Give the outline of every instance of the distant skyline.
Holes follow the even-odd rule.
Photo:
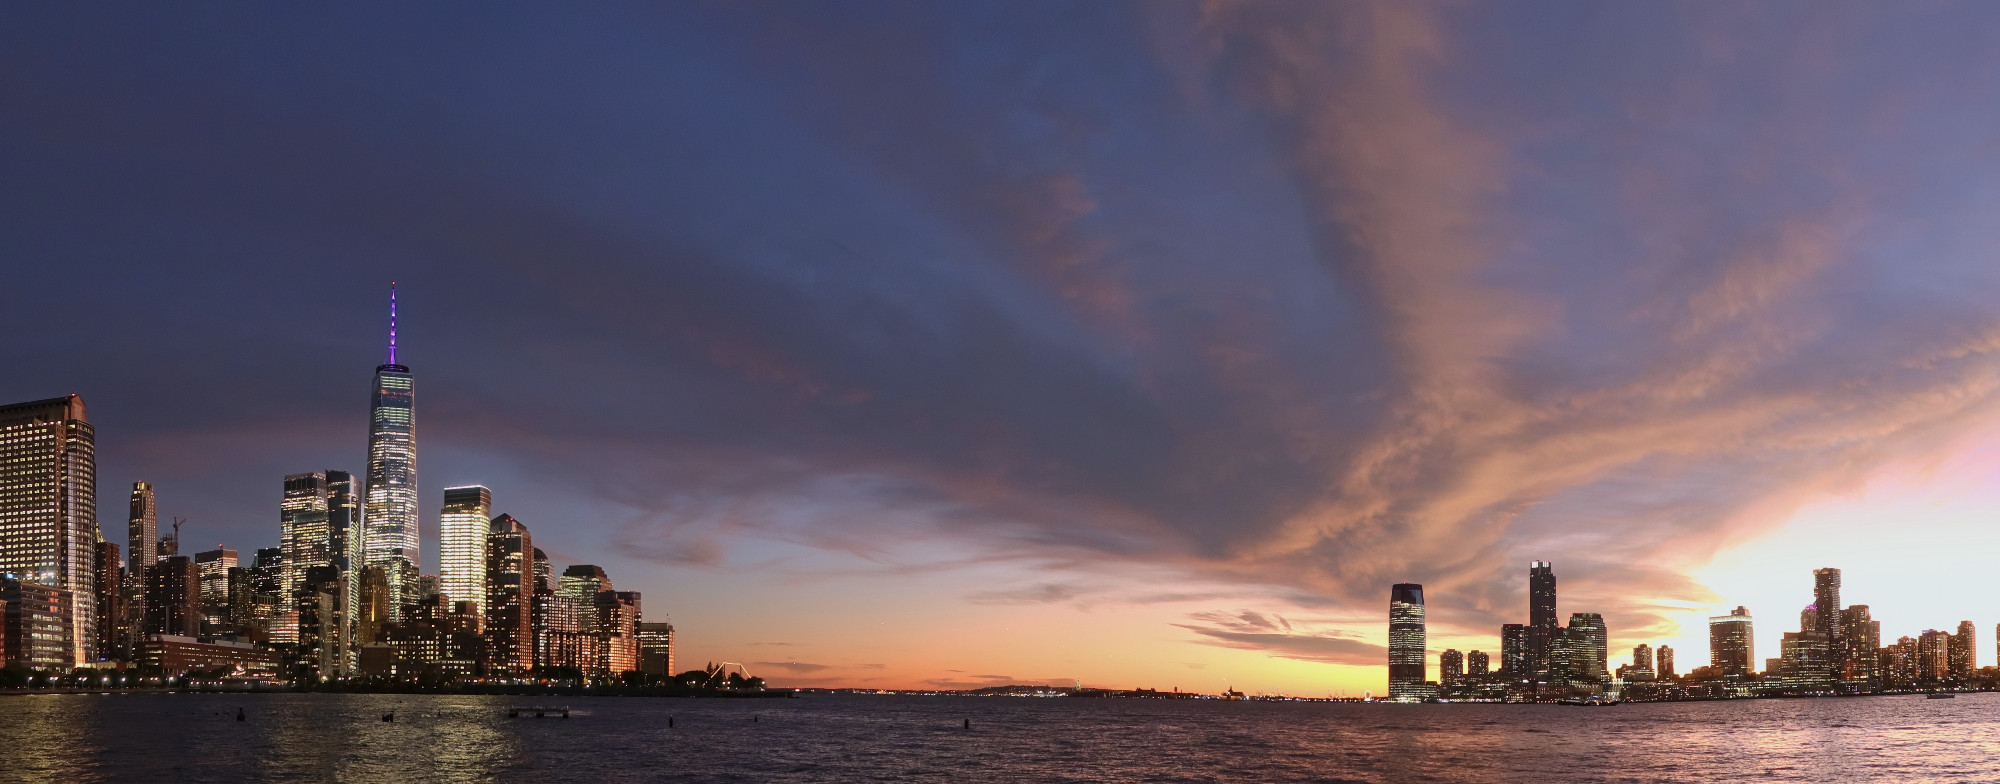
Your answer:
[[[1800,575],[1838,566],[1847,603],[1869,605],[1885,639],[2000,620],[1985,577],[2000,529],[2000,135],[2000,9],[1990,5],[1249,3],[871,3],[556,8],[18,7],[0,29],[0,404],[81,394],[96,432],[100,526],[121,544],[131,483],[151,483],[159,521],[186,518],[184,553],[277,546],[285,475],[368,469],[368,373],[384,361],[386,287],[398,283],[398,360],[419,376],[421,570],[436,573],[443,488],[483,484],[557,564],[599,564],[678,626],[681,662],[732,660],[784,685],[970,688],[1009,683],[1358,694],[1386,683],[1385,587],[1423,584],[1430,667],[1444,648],[1498,653],[1500,624],[1526,622],[1525,563],[1552,561],[1563,579],[1556,615],[1601,613],[1613,651],[1671,644],[1684,671],[1707,659],[1707,618],[1743,605],[1756,618],[1790,619],[1815,599]],[[1755,649],[1773,651],[1788,623],[1759,623]]]

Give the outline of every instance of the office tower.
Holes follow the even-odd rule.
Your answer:
[[[483,608],[485,592],[486,537],[491,521],[491,496],[488,488],[475,485],[445,488],[444,505],[439,518],[439,548],[441,592],[452,601],[469,601]]]
[[[228,588],[228,576],[230,570],[238,567],[238,551],[226,548],[197,553],[194,560],[200,575],[200,588],[201,602],[208,607],[226,607],[229,601]]]
[[[135,482],[131,491],[127,546],[128,563],[127,567],[134,576],[140,575],[158,559],[158,543],[157,514],[154,489],[149,482]]]
[[[442,583],[440,576],[434,574],[418,575],[416,582],[416,593],[423,601],[435,596],[443,596]],[[448,597],[442,605],[447,607],[452,603]]]
[[[1518,681],[1532,677],[1534,673],[1528,651],[1528,638],[1527,627],[1522,624],[1504,624],[1501,630],[1501,675]]]
[[[1879,660],[1880,624],[1872,619],[1868,605],[1853,605],[1842,611],[1843,639],[1846,650],[1841,681],[1846,690],[1866,692],[1877,690],[1880,686]]]
[[[1438,683],[1443,686],[1451,686],[1456,685],[1463,679],[1465,666],[1463,654],[1455,649],[1447,649],[1440,654],[1439,665],[1440,678]]]
[[[1533,561],[1530,567],[1529,591],[1530,598],[1527,646],[1530,667],[1534,676],[1545,675],[1549,668],[1550,647],[1553,643],[1555,632],[1558,627],[1556,588],[1556,580],[1551,562]]]
[[[328,525],[328,497],[324,472],[287,475],[284,479],[281,506],[281,545],[285,551],[282,569],[282,594],[289,599],[297,597],[303,588],[306,570],[315,566],[330,565],[332,556]]]
[[[532,624],[533,568],[533,545],[528,529],[509,515],[502,514],[492,520],[487,539],[487,579],[485,607],[485,626],[490,672],[495,675],[520,677],[531,671],[534,665],[534,649]]]
[[[343,604],[347,594],[346,575],[332,564],[320,564],[304,570],[300,592],[297,600],[298,626],[298,643],[294,651],[293,677],[302,680],[324,680],[347,676],[351,662],[349,626]]]
[[[359,605],[359,570],[363,561],[363,489],[358,479],[348,471],[326,470],[329,563],[339,572],[345,594],[339,598],[342,617],[352,626],[354,609]],[[358,656],[358,650],[349,639],[348,653]],[[344,666],[350,673],[357,662],[350,660]]]
[[[184,556],[173,556],[160,559],[147,573],[147,581],[145,633],[194,637],[200,635],[202,616],[200,602],[200,574],[192,560]]]
[[[673,645],[674,627],[670,622],[639,623],[636,630],[639,652],[639,670],[658,679],[670,678],[675,674]]]
[[[92,661],[111,661],[125,658],[122,654],[121,636],[124,616],[121,574],[123,566],[118,545],[114,542],[104,541],[100,533],[93,549],[93,600],[96,604],[94,610],[98,623],[93,644]]]
[[[413,377],[409,368],[397,361],[395,288],[392,283],[388,360],[376,369],[372,396],[368,470],[364,519],[365,565],[384,565],[394,600],[389,603],[392,620],[400,617],[403,605],[416,603],[414,580],[419,559],[419,534]]]
[[[386,641],[388,631],[392,625],[391,614],[392,595],[386,567],[378,566],[363,566],[359,573],[355,619],[357,645],[366,645]]]
[[[0,622],[0,655],[5,665],[66,673],[74,663],[74,652],[69,643],[74,615],[71,610],[72,594],[53,586],[15,579],[0,573]]]
[[[534,567],[537,592],[554,592],[557,585],[553,572],[552,565],[543,551],[538,548],[534,551]]]
[[[636,629],[641,620],[641,597],[639,592],[607,590],[598,593],[595,598],[596,620],[596,632],[599,658],[594,669],[599,677],[616,678],[639,667],[639,651]]]
[[[1426,636],[1424,599],[1421,584],[1395,584],[1392,588],[1389,618],[1389,695],[1396,699],[1421,699],[1428,696],[1425,679],[1426,671]]]
[[[595,565],[578,564],[565,569],[558,584],[557,593],[588,605],[594,603],[597,593],[615,589],[605,570]]]
[[[226,581],[226,611],[224,615],[224,626],[230,634],[247,635],[254,624],[257,598],[256,591],[255,569],[251,567],[238,567],[227,570]]]
[[[1786,690],[1796,692],[1822,692],[1831,690],[1834,686],[1833,672],[1829,666],[1831,643],[1819,632],[1809,627],[1797,632],[1785,632],[1781,638],[1780,681]]]
[[[1599,613],[1578,612],[1571,614],[1567,630],[1574,650],[1571,662],[1572,679],[1595,682],[1602,682],[1608,674],[1608,629]]]
[[[1825,665],[1829,671],[1829,678],[1836,680],[1844,673],[1847,652],[1841,615],[1840,592],[1841,575],[1838,568],[1822,568],[1814,571],[1815,582],[1813,607],[1818,609],[1815,626],[1810,630],[1818,632],[1825,641],[1826,649]]]
[[[1655,652],[1657,664],[1657,678],[1664,680],[1674,680],[1677,676],[1674,663],[1674,649],[1667,645],[1661,645]]]
[[[0,575],[64,591],[62,602],[69,619],[62,642],[70,666],[91,660],[96,640],[93,564],[98,533],[95,504],[94,428],[88,423],[80,395],[0,406]]]
[[[1971,621],[1962,621],[1956,634],[1950,635],[1948,650],[1948,677],[1960,679],[1968,678],[1976,668],[1976,653],[1974,644],[1975,626]]]
[[[1725,616],[1712,616],[1709,620],[1711,664],[1715,671],[1725,676],[1742,677],[1750,675],[1755,667],[1753,628],[1753,619],[1744,607],[1740,606]]]
[[[1466,653],[1466,674],[1468,678],[1476,680],[1484,680],[1489,674],[1490,663],[1488,654],[1478,650],[1473,650]]]

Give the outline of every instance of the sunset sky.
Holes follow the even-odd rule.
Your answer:
[[[2000,513],[2000,14],[1995,4],[1007,2],[461,5],[15,5],[0,40],[0,403],[81,393],[98,434],[100,521],[121,544],[130,482],[156,482],[162,517],[187,517],[185,549],[274,547],[283,474],[364,467],[369,378],[384,354],[388,284],[400,284],[400,359],[415,371],[425,572],[436,571],[436,520],[444,486],[483,483],[559,565],[595,563],[678,627],[681,663],[734,660],[779,684],[958,688],[1021,682],[1339,695],[1383,690],[1389,585],[1425,584],[1432,647],[1498,651],[1499,624],[1525,622],[1527,562],[1555,562],[1562,613],[1603,612],[1618,665],[1636,642],[1673,644],[1682,672],[1707,662],[1705,616],[1750,608],[1761,663],[1811,600],[1813,567],[1843,568],[1846,602],[1871,605],[1885,639],[1975,621],[1980,665],[1994,665]]]

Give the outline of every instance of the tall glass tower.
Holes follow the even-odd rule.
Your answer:
[[[1424,597],[1421,584],[1395,584],[1392,588],[1390,611],[1388,656],[1389,672],[1389,694],[1392,699],[1422,699],[1430,695],[1426,686],[1426,634]]]
[[[1551,562],[1533,561],[1530,566],[1530,595],[1529,622],[1526,630],[1528,663],[1533,675],[1542,676],[1549,672],[1551,650],[1559,627],[1557,614],[1556,581]]]
[[[414,401],[413,378],[409,368],[397,362],[395,285],[391,283],[390,322],[387,362],[376,368],[372,398],[367,481],[363,516],[365,565],[384,567],[389,579],[391,619],[400,621],[402,605],[414,603],[415,579],[419,559],[418,496],[413,408]]]
[[[99,535],[95,504],[94,428],[87,421],[81,397],[74,395],[0,407],[0,577],[59,589],[61,631],[59,645],[51,645],[49,666],[72,667],[91,660],[96,638],[94,566]]]
[[[470,602],[478,613],[483,614],[487,588],[487,533],[492,524],[490,490],[483,486],[474,485],[444,489],[444,504],[440,516],[440,587],[450,602]]]

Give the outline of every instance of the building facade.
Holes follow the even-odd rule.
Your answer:
[[[1549,671],[1551,650],[1559,624],[1557,613],[1557,584],[1552,562],[1533,561],[1530,566],[1529,585],[1529,621],[1526,634],[1528,664],[1534,677],[1545,677]]]
[[[1397,584],[1392,586],[1389,617],[1389,640],[1388,653],[1389,675],[1389,694],[1391,698],[1408,700],[1423,699],[1431,695],[1426,683],[1426,641],[1425,603],[1421,584]]]
[[[384,567],[394,599],[390,604],[391,618],[400,618],[403,606],[416,604],[413,581],[420,561],[413,375],[408,367],[397,362],[395,289],[392,284],[388,361],[376,368],[372,393],[365,509],[363,514],[366,565]]]
[[[39,584],[66,592],[61,602],[69,617],[65,629],[66,667],[92,660],[97,641],[94,567],[99,533],[96,512],[94,430],[87,420],[82,397],[73,395],[0,407],[0,577]]]
[[[490,489],[474,485],[446,488],[439,523],[440,591],[454,602],[471,602],[483,611],[486,589],[486,537],[492,521]]]
[[[1744,607],[1738,606],[1729,615],[1709,617],[1711,667],[1719,674],[1732,677],[1747,677],[1755,671],[1755,662],[1753,618]]]
[[[528,674],[534,668],[534,635],[532,626],[533,568],[533,548],[531,536],[526,526],[508,515],[503,514],[493,519],[486,539],[487,579],[485,610],[485,632],[490,675],[519,677]]]

